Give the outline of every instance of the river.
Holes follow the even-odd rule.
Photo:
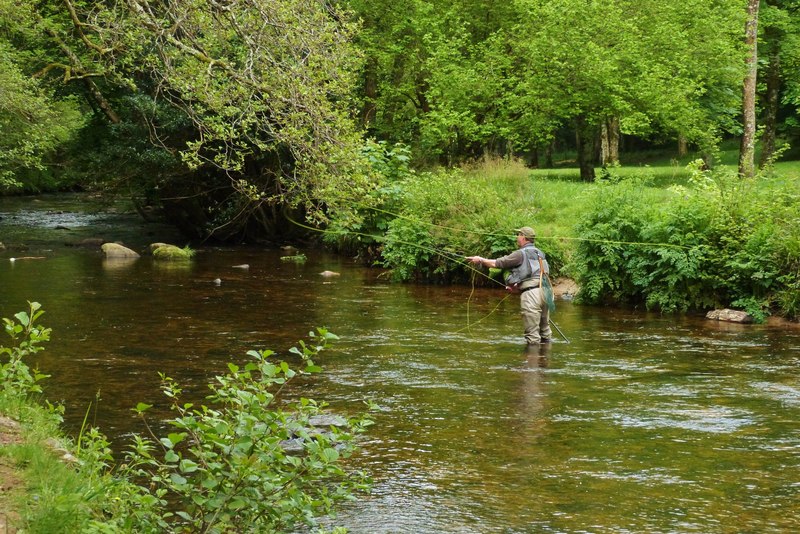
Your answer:
[[[319,357],[325,373],[301,385],[300,394],[329,402],[336,412],[361,411],[367,398],[381,406],[352,466],[367,470],[373,478],[372,492],[342,509],[334,522],[355,533],[700,532],[791,532],[800,526],[800,330],[777,324],[746,326],[713,322],[697,316],[669,316],[633,310],[585,307],[558,300],[554,319],[565,336],[540,351],[523,350],[517,300],[495,289],[391,284],[382,272],[313,248],[304,249],[305,263],[282,261],[285,251],[250,247],[200,247],[189,265],[161,264],[146,256],[129,263],[106,262],[98,248],[69,246],[89,236],[121,241],[138,251],[154,240],[185,244],[167,227],[145,224],[124,210],[87,212],[84,196],[0,199],[0,317],[9,317],[26,308],[26,301],[39,301],[46,311],[41,322],[53,329],[52,340],[36,359],[41,371],[51,375],[44,384],[47,398],[65,404],[67,431],[76,432],[86,413],[120,447],[139,427],[130,410],[138,402],[166,405],[157,385],[160,371],[201,395],[209,378],[225,372],[226,362],[243,362],[249,349],[269,348],[281,354],[316,327],[323,325],[342,338]],[[325,269],[340,276],[323,277]]]

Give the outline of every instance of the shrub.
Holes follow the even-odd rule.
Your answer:
[[[789,316],[796,315],[798,267],[797,256],[799,240],[797,192],[785,191],[776,197],[776,184],[762,177],[757,180],[741,180],[734,173],[722,171],[711,173],[694,164],[691,168],[693,175],[688,187],[675,187],[666,192],[634,181],[621,181],[600,187],[577,228],[582,240],[577,251],[578,278],[582,299],[588,302],[644,303],[647,307],[671,312],[722,306],[742,307],[761,321],[770,308]]]
[[[346,210],[340,209],[330,214],[331,221],[324,233],[323,241],[340,252],[354,253],[369,263],[376,261],[380,254],[381,243],[391,221],[396,217],[405,181],[414,176],[414,172],[410,167],[410,150],[406,145],[396,144],[390,147],[386,143],[367,140],[362,148],[362,154],[375,178],[376,187],[368,192],[358,206],[351,206]]]
[[[97,429],[83,427],[75,448],[79,461],[74,468],[31,469],[37,479],[29,481],[30,488],[43,488],[39,499],[29,499],[29,508],[23,516],[27,532],[51,532],[56,527],[78,532],[282,532],[295,530],[300,524],[314,525],[319,517],[332,514],[336,504],[368,486],[364,473],[346,471],[342,462],[356,449],[356,438],[371,422],[363,415],[328,423],[327,429],[316,428],[311,419],[323,413],[326,404],[303,398],[291,403],[279,402],[281,392],[293,379],[322,371],[313,360],[336,336],[321,328],[310,334],[313,343],[289,349],[304,366],[295,372],[287,362],[275,360],[271,351],[250,351],[251,361],[242,367],[229,363],[227,374],[215,377],[206,406],[181,401],[182,390],[174,380],[162,375],[162,389],[177,417],[165,422],[174,430],[161,437],[152,432],[145,416],[150,406],[140,403],[135,410],[147,425],[149,436],[135,436],[123,463],[115,465],[108,439]],[[27,411],[38,411],[29,394],[41,391],[37,383],[43,376],[31,371],[22,359],[40,350],[39,343],[48,339],[49,330],[35,324],[42,312],[38,303],[30,303],[30,312],[17,313],[15,321],[4,319],[5,329],[14,342],[12,349],[0,347],[0,355],[10,358],[0,369],[4,389],[0,393],[0,408],[7,412],[7,407],[24,401]],[[49,450],[38,455],[58,463]],[[51,412],[46,421],[62,421]]]
[[[303,371],[295,371],[284,361],[274,361],[272,351],[250,351],[251,362],[242,367],[229,363],[229,373],[217,377],[210,387],[209,404],[198,406],[180,401],[182,390],[174,380],[162,375],[162,389],[177,417],[166,422],[175,430],[166,436],[137,437],[126,459],[131,475],[148,479],[138,498],[155,499],[164,507],[168,502],[173,512],[164,514],[150,526],[162,528],[166,524],[176,532],[287,531],[302,523],[314,524],[318,516],[331,514],[336,503],[352,498],[353,492],[366,488],[366,477],[360,473],[348,473],[340,462],[356,449],[355,437],[371,423],[361,416],[342,421],[342,427],[331,426],[325,431],[315,430],[311,419],[322,412],[326,404],[303,398],[283,408],[277,406],[279,392],[295,377],[322,371],[312,360],[336,336],[320,328],[317,335],[310,333],[315,344],[291,349],[305,365]],[[150,405],[139,404],[135,410],[143,418]],[[289,444],[295,444],[299,450],[293,452]]]
[[[382,255],[384,266],[392,269],[394,278],[399,280],[448,281],[466,277],[464,256],[476,250],[493,249],[507,250],[513,239],[511,229],[506,232],[497,232],[511,224],[502,220],[503,215],[496,208],[502,204],[496,192],[485,183],[472,180],[459,170],[440,171],[420,174],[415,179],[404,184],[401,213],[389,223]]]
[[[15,315],[17,322],[7,318],[3,319],[4,329],[11,339],[11,348],[0,347],[0,382],[7,402],[22,403],[32,394],[42,392],[39,382],[47,376],[28,366],[25,359],[44,349],[40,344],[49,340],[51,330],[37,325],[36,321],[44,312],[38,302],[29,302],[29,312],[20,312]]]

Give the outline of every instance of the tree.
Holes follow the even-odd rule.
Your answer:
[[[745,28],[745,42],[748,52],[746,59],[746,74],[743,81],[742,98],[742,132],[739,161],[739,175],[746,178],[752,178],[755,173],[755,132],[756,128],[755,115],[755,107],[757,68],[757,39],[759,0],[748,0],[747,7],[747,16]]]
[[[531,81],[517,86],[519,100],[537,108],[553,122],[574,125],[582,149],[577,152],[583,179],[592,180],[593,141],[602,124],[618,118],[621,133],[643,136],[682,134],[692,141],[704,144],[712,144],[724,113],[711,113],[703,99],[710,99],[721,108],[726,92],[716,88],[730,88],[737,78],[730,75],[730,57],[737,54],[731,31],[738,21],[731,1],[710,7],[706,2],[676,3],[618,0],[603,3],[593,2],[521,0],[515,3],[519,10],[518,19],[508,39],[515,57],[519,58],[520,77]]]
[[[25,59],[23,74],[59,91],[81,94],[94,112],[87,137],[102,148],[87,157],[117,164],[114,187],[133,193],[144,202],[160,202],[183,221],[196,237],[253,238],[275,231],[285,209],[297,209],[320,221],[328,211],[351,206],[371,185],[359,158],[360,136],[350,117],[353,76],[361,57],[350,45],[355,28],[347,12],[326,0],[232,0],[227,2],[135,0],[106,4],[81,0],[50,0],[18,6],[10,0],[0,0],[2,6],[25,14],[14,38],[16,54]]]
[[[78,102],[69,95],[58,95],[40,78],[31,76],[29,61],[30,53],[15,47],[15,43],[24,38],[22,34],[32,21],[32,14],[25,5],[7,0],[0,0],[0,54],[0,191],[7,189],[32,188],[33,184],[26,178],[33,173],[44,171],[52,154],[71,139],[84,124]]]
[[[358,159],[359,136],[348,116],[353,70],[360,57],[349,44],[353,30],[344,13],[325,0],[239,0],[223,3],[199,1],[159,3],[143,0],[127,0],[128,24],[118,43],[128,51],[127,60],[138,63],[135,70],[148,77],[148,91],[153,101],[162,100],[184,113],[190,119],[194,135],[176,148],[189,168],[225,179],[222,195],[207,188],[197,197],[206,214],[211,233],[224,238],[254,234],[253,227],[265,233],[285,206],[300,205],[314,218],[323,219],[324,210],[349,203],[369,186]]]
[[[408,142],[425,153],[440,156],[442,161],[453,162],[491,152],[498,154],[529,153],[550,145],[558,129],[582,127],[584,154],[592,159],[581,165],[588,174],[594,162],[594,141],[603,124],[610,125],[607,147],[611,155],[617,120],[619,133],[647,137],[681,138],[705,148],[713,147],[721,133],[738,128],[740,70],[732,67],[740,56],[740,30],[743,14],[734,0],[673,2],[618,0],[606,2],[519,0],[490,6],[484,1],[417,1],[376,5],[368,0],[353,0],[349,3],[363,17],[366,32],[359,35],[359,45],[364,48],[371,70],[363,77],[370,90],[371,129],[381,138]]]
[[[763,167],[773,159],[778,149],[778,137],[791,131],[792,125],[797,122],[792,103],[792,96],[797,88],[800,60],[800,17],[798,17],[800,5],[796,0],[771,0],[759,8],[759,27],[764,31],[760,31],[759,48],[761,55],[767,58],[765,62],[760,61],[758,79],[763,81],[759,86],[761,93],[763,114],[760,122],[763,128],[759,166]]]

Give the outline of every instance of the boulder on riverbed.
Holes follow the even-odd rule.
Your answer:
[[[706,318],[719,321],[739,323],[753,323],[753,317],[743,311],[728,309],[717,309],[707,312]]]
[[[104,243],[101,248],[106,257],[110,259],[115,258],[137,258],[141,256],[138,253],[122,245],[115,243]]]

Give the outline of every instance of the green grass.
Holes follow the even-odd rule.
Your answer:
[[[60,428],[60,419],[47,411],[33,404],[19,405],[16,401],[12,407],[4,396],[0,394],[0,414],[12,413],[21,420],[20,443],[13,443],[0,447],[0,456],[4,457],[5,463],[15,469],[17,486],[5,489],[11,491],[7,512],[20,519],[27,533],[39,533],[78,532],[93,513],[89,504],[91,494],[103,495],[99,488],[94,488],[83,472],[60,459],[64,452],[60,446],[57,451],[54,436],[62,436],[58,439],[67,442]]]
[[[774,173],[776,177],[785,179],[789,181],[796,181],[800,180],[800,161],[788,161],[784,162],[782,161],[776,163],[774,166]]]

